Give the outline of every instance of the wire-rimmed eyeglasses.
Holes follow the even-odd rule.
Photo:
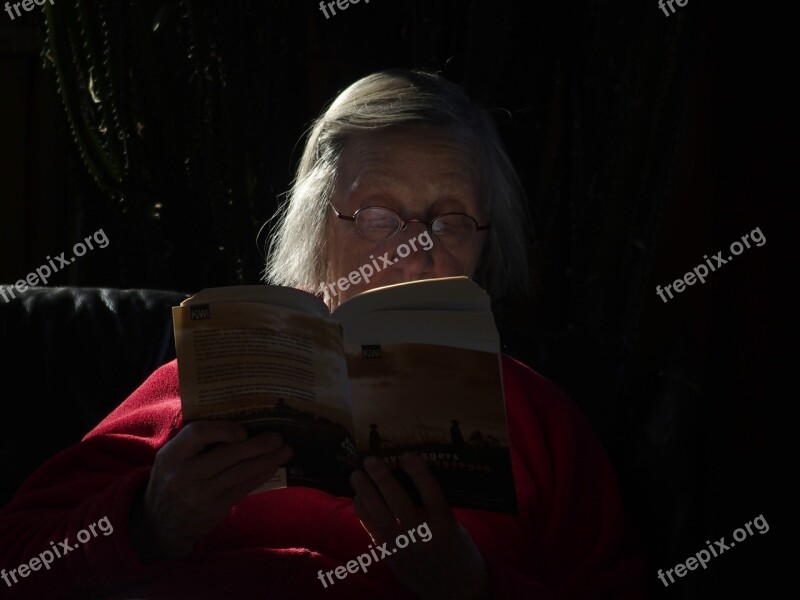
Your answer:
[[[472,217],[464,213],[455,212],[442,214],[427,222],[419,219],[403,219],[399,214],[392,210],[384,207],[370,206],[359,209],[351,216],[344,215],[334,207],[331,202],[331,207],[336,214],[337,218],[347,221],[353,222],[357,232],[363,237],[372,241],[381,241],[390,238],[399,232],[405,230],[409,223],[417,222],[425,225],[427,230],[445,243],[456,244],[468,241],[476,232],[491,229],[491,225],[481,225]]]

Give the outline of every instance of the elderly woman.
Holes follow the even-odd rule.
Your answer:
[[[520,511],[515,515],[451,508],[421,458],[403,454],[401,464],[418,489],[423,505],[418,508],[381,460],[370,458],[351,477],[355,498],[337,497],[305,487],[250,494],[293,456],[278,434],[248,435],[238,423],[220,421],[182,422],[176,362],[163,366],[79,444],[52,459],[32,476],[0,516],[0,560],[8,569],[60,546],[59,557],[41,556],[39,573],[16,571],[5,592],[22,597],[199,598],[417,597],[428,598],[643,598],[642,567],[607,457],[580,413],[556,387],[522,364],[502,357],[511,456]],[[523,192],[490,118],[453,85],[432,74],[390,70],[363,78],[342,92],[314,125],[272,244],[265,275],[271,283],[319,290],[331,308],[364,289],[419,279],[468,275],[498,298],[525,287],[527,272]],[[335,292],[323,285],[388,252],[389,264],[370,281]],[[413,528],[424,538],[396,555],[378,557],[374,549]],[[394,263],[397,246],[426,231],[434,242]],[[79,549],[73,543],[79,532],[104,518],[114,532],[93,538]],[[367,569],[340,569],[369,550],[379,559]]]

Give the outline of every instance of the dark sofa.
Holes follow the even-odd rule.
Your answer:
[[[2,418],[0,422],[0,506],[5,505],[22,483],[37,467],[59,451],[77,442],[133,391],[158,367],[175,357],[171,308],[187,297],[187,293],[172,291],[37,287],[29,289],[8,302],[0,301],[0,338],[3,348]]]

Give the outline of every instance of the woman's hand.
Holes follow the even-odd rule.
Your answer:
[[[400,580],[423,599],[456,598],[489,598],[489,582],[485,562],[470,536],[457,520],[447,503],[443,491],[420,457],[409,452],[399,456],[400,464],[416,486],[423,501],[424,510],[417,509],[408,495],[382,460],[372,457],[365,459],[364,467],[369,477],[362,471],[356,471],[350,478],[356,494],[353,500],[356,513],[376,545],[386,543],[390,551],[394,546],[396,537],[426,522],[431,533],[427,542],[418,539],[385,559],[391,569]]]
[[[133,508],[131,516],[131,530],[134,546],[141,558],[146,561],[162,558],[177,558],[190,553],[196,540],[207,534],[226,517],[230,508],[249,493],[270,479],[279,467],[291,458],[292,451],[276,433],[261,434],[248,438],[245,428],[238,423],[227,421],[198,421],[189,424],[158,451],[145,492]]]

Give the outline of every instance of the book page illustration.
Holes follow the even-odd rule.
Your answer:
[[[397,467],[397,456],[406,450],[418,453],[426,462],[453,505],[514,512],[515,497],[508,444],[507,426],[499,357],[497,353],[425,344],[382,344],[361,346],[347,345],[346,350],[353,400],[353,409],[357,446],[360,453],[380,456],[392,467]]]

